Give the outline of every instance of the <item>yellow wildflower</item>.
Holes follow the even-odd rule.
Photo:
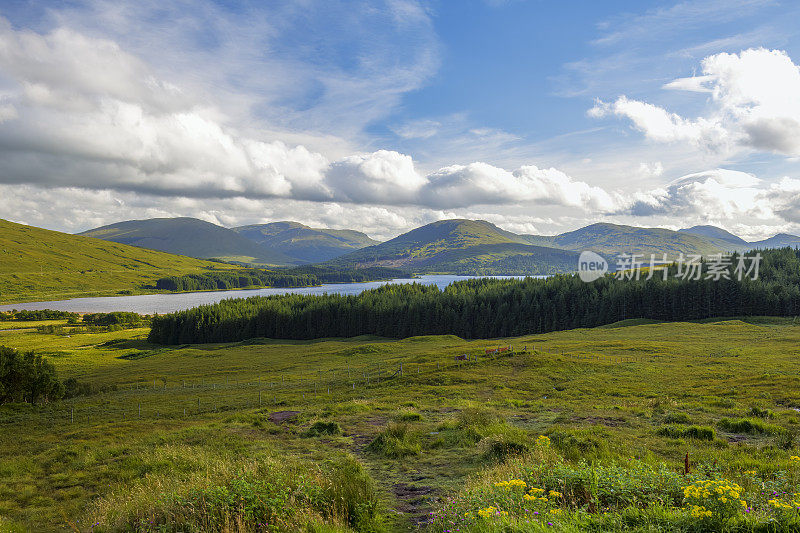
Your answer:
[[[479,510],[477,512],[480,517],[485,519],[489,518],[493,516],[497,510],[495,507],[490,506]]]
[[[692,517],[697,518],[704,518],[711,517],[714,513],[703,506],[699,506],[695,505],[691,509],[690,513]]]

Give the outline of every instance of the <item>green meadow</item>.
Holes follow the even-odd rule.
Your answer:
[[[638,321],[509,339],[466,341],[454,336],[414,337],[402,340],[367,337],[305,341],[254,340],[227,344],[163,346],[147,343],[148,328],[83,334],[62,322],[0,322],[0,345],[42,354],[55,365],[60,379],[73,377],[105,391],[43,405],[7,404],[0,407],[0,531],[543,531],[796,531],[800,468],[796,434],[800,420],[800,325],[791,319],[761,317],[687,323],[649,323]],[[62,335],[39,333],[36,325],[65,325]],[[486,356],[485,349],[509,345],[513,353]],[[724,496],[704,489],[710,480],[726,488]]]

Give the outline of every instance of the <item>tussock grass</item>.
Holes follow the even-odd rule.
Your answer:
[[[664,414],[663,422],[666,424],[691,424],[691,419],[686,413],[676,412],[671,413]]]
[[[373,531],[380,528],[377,496],[373,483],[360,464],[351,457],[342,456],[314,464],[276,454],[264,454],[255,459],[246,460],[228,455],[219,455],[205,451],[192,453],[190,449],[165,448],[159,452],[162,459],[171,464],[178,460],[191,466],[178,475],[173,471],[162,475],[151,475],[128,487],[115,491],[93,504],[88,519],[97,524],[93,531],[242,532],[269,530],[300,530],[310,525],[318,530],[351,528],[357,531]]]
[[[751,419],[737,419],[723,418],[718,422],[718,426],[725,431],[733,433],[756,435],[776,435],[786,431],[782,428],[772,424],[765,423],[759,420]]]
[[[303,435],[307,437],[328,436],[342,435],[342,430],[339,424],[334,421],[318,421],[313,424],[310,427]]]
[[[390,423],[367,447],[368,451],[379,454],[385,457],[397,459],[409,456],[421,455],[422,449],[418,434],[411,429],[408,424],[402,423]]]
[[[713,428],[704,426],[696,426],[680,427],[667,425],[669,426],[662,426],[658,431],[658,435],[677,439],[684,438],[701,440],[706,441],[713,441],[717,435]]]

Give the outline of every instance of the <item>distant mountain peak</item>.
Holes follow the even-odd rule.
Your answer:
[[[360,231],[347,229],[341,230],[322,228],[316,228],[294,221],[278,221],[261,224],[255,224],[233,228],[233,231],[254,242],[269,249],[278,251],[292,257],[299,263],[316,263],[326,261],[358,249],[379,243]]]
[[[678,230],[679,232],[691,234],[709,238],[718,239],[740,245],[744,245],[748,243],[745,240],[721,228],[711,225],[697,225],[692,227]]]

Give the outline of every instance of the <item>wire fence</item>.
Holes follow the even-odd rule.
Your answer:
[[[151,381],[139,379],[117,384],[116,389],[102,393],[0,412],[0,426],[11,426],[36,422],[43,428],[66,429],[119,422],[166,420],[197,417],[213,413],[234,412],[258,408],[278,409],[283,406],[303,408],[375,397],[388,388],[414,385],[438,373],[458,371],[476,372],[483,367],[505,361],[515,365],[522,354],[534,357],[561,358],[565,362],[621,365],[653,360],[658,356],[633,356],[597,354],[579,354],[551,349],[547,351],[516,351],[487,355],[467,355],[436,361],[414,362],[399,357],[358,366],[347,365],[323,370],[300,372],[274,372],[242,379],[230,375],[219,379],[200,378],[173,380],[157,378]]]

